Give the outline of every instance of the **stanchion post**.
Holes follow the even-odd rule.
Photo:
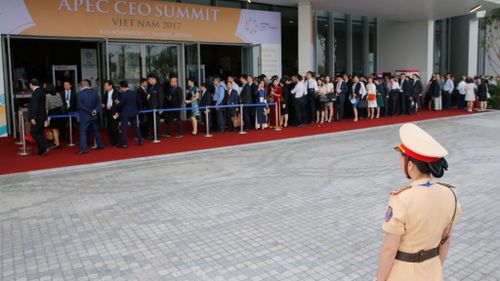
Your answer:
[[[23,113],[21,111],[19,114],[19,117],[21,121],[21,135],[22,147],[22,151],[18,152],[18,155],[25,156],[30,154],[31,153],[27,152],[26,141],[26,131],[25,126]]]
[[[213,136],[210,133],[210,128],[209,121],[210,123],[209,116],[209,110],[210,112],[209,106],[206,106],[205,113],[206,132],[205,137],[209,138]]]
[[[246,134],[248,133],[244,130],[243,115],[243,104],[240,104],[240,130],[239,134]],[[247,124],[247,129],[248,127],[251,124]]]
[[[282,130],[280,126],[280,123],[278,110],[280,109],[278,103],[279,102],[275,102],[275,120],[276,122],[274,130],[276,131],[280,131]]]
[[[72,115],[70,111],[69,115],[68,120],[69,118],[69,143],[66,145],[69,147],[73,147],[76,145],[73,142],[73,132],[72,119]]]
[[[17,116],[18,118],[18,132],[19,138],[17,142],[16,140],[16,144],[18,145],[22,145],[23,143],[22,139],[21,126],[21,122],[24,122],[23,118],[21,118],[22,111],[20,109]]]
[[[153,109],[153,117],[154,133],[154,138],[153,143],[158,143],[161,141],[158,139],[157,124],[158,120],[157,119],[157,113],[156,115],[157,109]]]

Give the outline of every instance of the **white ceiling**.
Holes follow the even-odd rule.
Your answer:
[[[434,20],[468,14],[470,9],[480,4],[483,6],[482,10],[487,10],[500,7],[500,0],[309,0],[254,0],[253,2],[267,3],[276,5],[295,6],[299,3],[306,2],[312,3],[314,9],[321,10],[335,11],[355,15],[380,17],[388,20],[403,21]]]

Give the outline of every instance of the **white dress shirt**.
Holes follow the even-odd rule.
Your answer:
[[[112,98],[114,90],[112,90],[108,92],[107,100],[107,104],[106,106],[107,110],[110,110],[113,104],[113,100]]]
[[[301,81],[299,81],[295,86],[291,93],[294,94],[296,99],[302,98],[304,96],[305,90],[306,90],[303,82]]]

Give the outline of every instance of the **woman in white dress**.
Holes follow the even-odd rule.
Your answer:
[[[373,119],[375,116],[375,110],[377,107],[377,93],[376,86],[373,82],[373,78],[369,76],[368,81],[368,83],[366,87],[366,89],[368,96],[368,117],[366,118],[370,118]]]
[[[476,99],[477,86],[472,78],[468,78],[467,80],[467,84],[465,87],[466,91],[465,100],[467,103],[467,110],[468,112],[472,112],[473,106]]]

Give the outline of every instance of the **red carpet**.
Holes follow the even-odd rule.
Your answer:
[[[120,149],[113,147],[107,147],[103,150],[91,151],[84,155],[76,155],[77,147],[64,147],[60,150],[54,150],[45,156],[30,155],[22,156],[17,155],[19,147],[12,138],[0,138],[0,152],[2,156],[0,164],[0,174],[6,174],[86,164],[148,156],[167,154],[236,145],[298,137],[359,129],[394,124],[453,116],[468,114],[460,110],[438,111],[424,111],[420,116],[404,116],[365,120],[355,123],[351,120],[345,120],[319,126],[315,125],[308,125],[301,128],[288,127],[280,131],[269,129],[262,131],[250,131],[246,136],[235,133],[214,134],[213,138],[205,138],[201,132],[198,136],[191,136],[189,129],[182,139],[170,138],[162,138],[160,143],[145,142],[144,146],[138,146],[133,140],[129,141],[129,149]],[[36,152],[36,144],[29,144],[34,152]]]

